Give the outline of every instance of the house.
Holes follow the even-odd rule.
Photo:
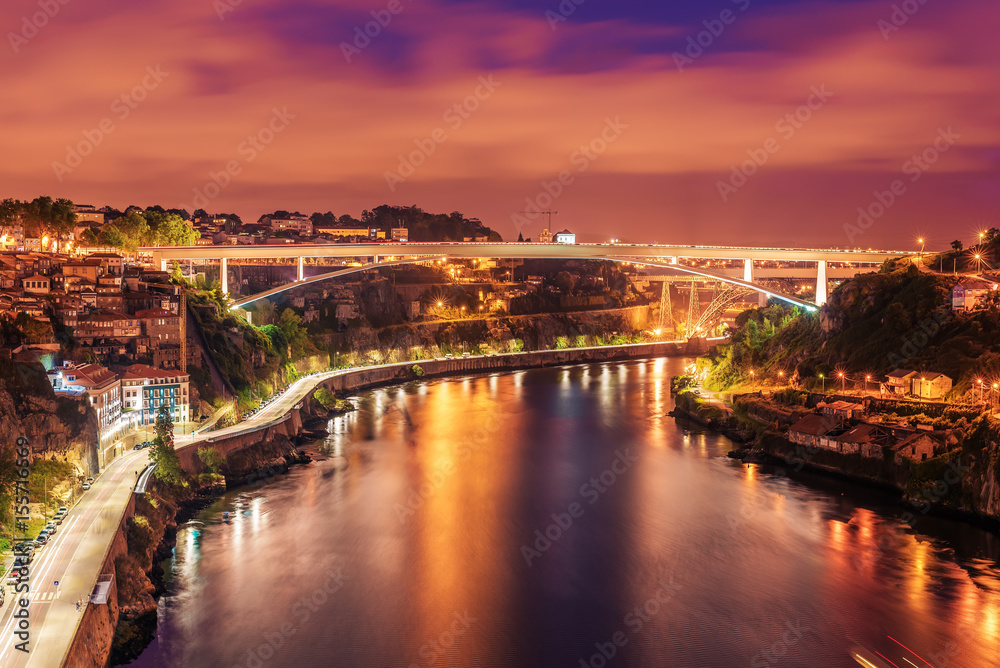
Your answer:
[[[568,229],[563,229],[565,230],[559,232],[554,235],[554,239],[555,243],[566,244],[572,245],[576,243],[576,238],[575,233],[570,232]]]
[[[859,419],[865,410],[863,404],[844,401],[836,401],[822,406],[822,414],[829,415],[837,418],[846,419]]]
[[[905,458],[915,461],[925,461],[933,457],[935,448],[941,446],[941,443],[933,436],[925,432],[921,433],[914,433],[896,443],[893,448],[897,458],[897,462]]]
[[[22,280],[22,284],[23,290],[27,293],[39,295],[49,294],[51,287],[51,281],[49,277],[36,274]]]
[[[920,373],[912,382],[913,389],[912,393],[921,398],[932,400],[941,400],[952,388],[953,382],[951,378],[943,374],[935,372],[928,372],[926,373]]]
[[[865,423],[857,425],[832,439],[829,444],[825,446],[842,454],[860,454],[864,457],[871,458],[882,457],[883,447],[891,445],[895,440],[891,430],[883,426]]]
[[[887,374],[887,380],[885,384],[892,393],[899,395],[907,395],[912,393],[912,379],[918,376],[917,371],[902,369],[897,369]]]
[[[553,236],[551,232],[548,228],[543,228],[539,234],[538,241],[540,243],[553,243]]]
[[[163,308],[152,308],[139,311],[135,313],[135,318],[139,320],[143,334],[149,338],[154,349],[160,344],[181,344],[181,319],[179,315]]]
[[[788,437],[792,443],[814,447],[821,447],[820,439],[839,427],[840,421],[828,415],[810,414],[804,416],[789,428]]]
[[[130,425],[145,425],[155,423],[156,415],[161,406],[168,406],[173,422],[189,422],[189,375],[180,371],[159,369],[143,364],[135,364],[126,368],[121,377],[122,393],[122,405]]]
[[[999,284],[973,278],[964,279],[953,287],[952,292],[952,309],[955,311],[969,311],[973,310],[978,302],[985,296],[997,290]]]
[[[313,236],[313,224],[309,217],[304,216],[300,214],[291,214],[285,217],[269,216],[263,216],[259,222],[269,228],[273,232],[288,231],[297,233],[304,236]]]
[[[98,419],[100,444],[115,442],[120,436],[122,427],[120,422],[121,410],[121,385],[115,374],[106,368],[97,364],[85,364],[78,366],[68,363],[63,366],[53,368],[46,373],[54,391],[61,395],[87,399],[94,408]]]
[[[391,231],[391,241],[397,241],[404,242],[408,241],[408,228],[404,227],[392,227],[390,233]]]
[[[78,226],[84,224],[102,226],[105,221],[105,213],[97,209],[91,205],[75,205],[72,210],[75,215]]]

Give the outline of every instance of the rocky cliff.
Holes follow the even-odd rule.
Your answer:
[[[35,456],[65,460],[75,464],[82,473],[93,474],[97,471],[98,424],[95,412],[86,401],[56,396],[46,377],[44,368],[37,362],[22,362],[3,360],[0,368],[0,442],[13,443],[19,435],[28,438]]]

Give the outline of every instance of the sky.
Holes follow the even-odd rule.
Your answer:
[[[277,209],[358,214],[386,203],[475,216],[507,238],[535,237],[548,220],[535,211],[557,211],[551,226],[575,231],[579,239],[690,244],[911,249],[921,235],[932,249],[1000,224],[1000,7],[996,0],[710,0],[665,2],[566,0],[3,0],[0,21],[6,39],[0,47],[0,197],[33,198],[41,193],[99,206],[153,205],[238,213],[246,222]]]

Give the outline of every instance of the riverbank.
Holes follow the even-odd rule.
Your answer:
[[[722,412],[691,392],[681,391],[675,397],[675,417],[691,420],[704,427],[731,438],[741,446],[730,452],[729,456],[744,463],[761,464],[794,471],[807,471],[860,484],[891,493],[910,511],[961,521],[992,531],[1000,531],[1000,515],[982,511],[981,499],[990,498],[997,492],[995,477],[989,475],[993,463],[959,447],[949,449],[925,461],[914,461],[887,448],[881,457],[866,457],[859,453],[844,454],[824,447],[793,442],[787,434],[787,426],[811,411],[772,404],[760,395],[734,397],[731,415],[722,418]]]

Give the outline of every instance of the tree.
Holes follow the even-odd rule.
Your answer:
[[[197,241],[199,234],[182,217],[176,214],[147,209],[143,214],[148,226],[148,231],[143,241],[143,245],[170,246],[187,246],[192,245]]]
[[[524,242],[523,234],[520,231],[518,237],[517,241],[520,242]]]
[[[173,430],[173,423],[170,413],[170,408],[164,404],[158,409],[154,427],[155,436],[150,449],[150,457],[155,466],[155,474],[158,479],[172,485],[182,485],[184,480],[179,458],[174,447]]]
[[[962,251],[963,249],[963,242],[960,240],[955,240],[951,243],[951,247],[956,251]]]
[[[273,324],[276,315],[276,311],[273,302],[268,299],[262,299],[257,302],[253,312],[253,318],[258,327],[263,327],[264,325]]]
[[[203,464],[207,473],[219,474],[226,464],[226,457],[213,447],[203,447],[198,449],[197,455]]]
[[[73,211],[73,202],[62,198],[55,200],[47,196],[41,196],[30,202],[21,203],[21,211],[25,227],[25,233],[29,236],[40,236],[47,234],[53,237],[59,237],[69,235],[73,230],[76,220],[76,215]]]
[[[98,237],[99,243],[117,248],[132,254],[139,246],[147,244],[150,238],[150,229],[146,218],[140,213],[133,210],[103,227]]]
[[[268,324],[260,328],[260,331],[267,336],[272,348],[281,358],[283,364],[287,363],[289,355],[289,344],[283,330],[279,327],[273,324]]]
[[[562,293],[567,295],[571,294],[575,286],[575,282],[572,275],[566,271],[560,271],[556,276],[554,280],[554,284]]]

